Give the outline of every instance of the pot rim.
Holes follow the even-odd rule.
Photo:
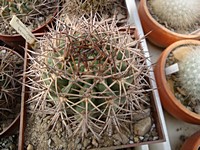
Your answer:
[[[192,148],[194,150],[198,150],[196,149],[200,148],[200,130],[194,133],[187,139],[186,140],[183,144],[181,148],[181,150],[185,150],[189,148],[188,147]]]

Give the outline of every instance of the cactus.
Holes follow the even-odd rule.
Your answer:
[[[83,15],[87,15],[86,16],[92,12],[93,14],[97,13],[99,14],[98,18],[101,19],[101,18],[106,19],[111,18],[114,16],[118,15],[119,12],[122,15],[118,17],[125,16],[121,18],[118,19],[122,19],[120,20],[126,19],[126,9],[123,5],[124,1],[122,0],[83,0],[63,0],[65,1],[63,5],[63,14],[71,15],[70,18],[79,17]]]
[[[102,11],[103,9],[106,5],[110,5],[112,2],[112,0],[84,0],[86,1],[78,0],[65,0],[65,2],[64,6],[65,6],[69,7],[65,9],[70,9],[70,10],[75,12],[76,11],[81,13],[83,12],[90,13],[92,11]]]
[[[53,0],[48,1],[36,0],[0,0],[0,19],[1,25],[0,23],[1,31],[4,34],[16,34],[16,31],[10,27],[9,22],[11,19],[13,15],[17,15],[23,23],[27,25],[27,27],[31,30],[33,30],[37,28],[43,24],[51,17],[52,17],[55,12],[57,5],[58,7],[58,2],[57,2]]]
[[[101,9],[101,8],[106,6],[108,4],[112,2],[110,0],[106,1],[108,0],[84,0],[86,1],[81,1],[77,2],[79,6],[79,8],[87,12],[90,12],[92,10],[97,10],[97,11]]]
[[[161,23],[167,23],[171,28],[180,29],[188,29],[198,23],[199,23],[200,13],[199,6],[200,8],[200,1],[198,0],[189,0],[191,1],[185,0],[150,0],[150,4],[154,13],[158,18]]]
[[[23,69],[23,59],[20,55],[15,52],[11,51],[11,50],[4,47],[0,47],[0,63],[1,61],[0,68],[0,116],[4,118],[11,113],[17,113],[13,110],[18,106],[15,105],[20,104],[21,97],[20,96],[21,92],[21,88],[20,79]],[[18,112],[19,114],[19,110],[20,110],[19,108]]]
[[[66,26],[61,32],[53,30],[41,39],[38,43],[37,49],[33,52],[35,57],[30,59],[32,60],[31,71],[27,73],[30,79],[31,94],[28,103],[34,104],[34,111],[52,115],[52,120],[49,125],[53,129],[56,123],[55,118],[60,118],[68,131],[68,136],[77,135],[83,138],[90,132],[98,139],[105,133],[111,135],[115,132],[121,132],[122,129],[127,129],[132,125],[131,117],[133,111],[142,109],[142,105],[149,105],[149,102],[145,100],[151,88],[146,80],[148,76],[148,67],[145,63],[145,57],[141,49],[138,48],[139,40],[136,40],[133,34],[135,29],[120,30],[117,26],[117,22],[113,19],[112,24],[107,20],[96,21],[94,16],[87,19],[83,17],[78,20],[74,20],[58,26]]]
[[[200,70],[200,46],[189,46],[188,49],[190,50],[185,57],[181,60],[179,64],[180,72],[180,77],[179,79],[183,88],[185,89],[189,96],[190,96],[195,99],[200,101],[200,78],[199,74]]]

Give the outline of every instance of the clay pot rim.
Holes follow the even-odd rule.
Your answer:
[[[183,38],[196,38],[200,37],[200,35],[196,34],[192,35],[184,34],[177,33],[170,30],[165,27],[156,21],[156,19],[154,19],[154,18],[151,14],[148,8],[147,4],[147,0],[141,0],[141,4],[144,8],[144,10],[149,19],[152,21],[157,28],[160,28],[166,32],[167,32],[172,35]]]
[[[181,148],[181,150],[184,150],[188,148],[189,145],[191,149],[192,148],[194,150],[198,150],[199,147],[200,149],[200,130],[198,131],[193,134],[187,139],[186,140],[183,144]]]
[[[34,33],[38,33],[36,32],[42,29],[46,26],[52,21],[53,21],[53,20],[58,12],[59,10],[59,2],[57,2],[57,9],[56,7],[55,11],[50,18],[45,21],[44,23],[33,30],[30,32]],[[0,32],[0,37],[13,37],[11,38],[21,37],[21,35],[19,34],[15,34],[11,35],[7,34],[1,34]]]
[[[188,44],[196,45],[200,45],[200,41],[196,40],[180,40],[182,41],[178,41],[172,44],[165,49],[165,54],[167,55],[163,55],[161,56],[162,58],[160,65],[161,73],[161,77],[160,75],[162,82],[163,80],[163,85],[169,95],[170,98],[172,103],[178,107],[179,107],[181,111],[182,111],[188,115],[194,117],[192,118],[200,119],[200,114],[198,114],[189,110],[182,104],[181,103],[174,95],[174,94],[171,90],[168,84],[167,83],[165,72],[165,68],[166,60],[170,52],[179,46],[184,45],[190,45]]]

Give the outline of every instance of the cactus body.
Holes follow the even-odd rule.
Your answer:
[[[200,100],[200,46],[190,46],[189,48],[190,50],[187,55],[187,56],[183,57],[185,58],[181,60],[179,64],[180,68],[180,81],[182,85],[182,87],[186,90],[189,95],[190,96],[198,100]]]
[[[9,49],[2,47],[0,47],[0,115],[1,119],[12,113],[19,113],[20,107],[18,111],[19,112],[16,112],[17,104],[19,105],[20,104],[21,96],[20,98],[21,89],[21,85],[19,82],[22,80],[20,79],[23,69],[23,59],[20,55],[15,52],[14,52]]]
[[[108,20],[97,21],[92,17],[88,19],[83,17],[78,20],[72,21],[67,27],[64,32],[59,32],[52,30],[49,35],[42,38],[36,51],[39,52],[31,65],[34,75],[30,74],[29,76],[34,77],[30,86],[32,86],[32,94],[30,97],[29,102],[36,103],[35,110],[41,111],[54,108],[55,112],[59,112],[63,114],[66,124],[71,127],[74,135],[80,135],[83,137],[87,136],[87,132],[92,132],[97,139],[104,133],[109,132],[109,134],[115,131],[121,132],[122,128],[127,128],[127,124],[131,123],[131,112],[135,109],[141,109],[140,103],[143,103],[145,97],[150,89],[147,81],[145,80],[148,74],[148,66],[144,64],[145,59],[146,59],[142,51],[138,47],[137,42],[134,42],[135,38],[132,34],[134,29],[121,30],[117,27],[115,19],[111,24]],[[138,104],[135,104],[133,100],[135,98]],[[49,108],[48,103],[54,104]],[[39,90],[35,90],[37,86]]]
[[[150,0],[150,5],[152,6],[152,10],[162,23],[166,23],[165,22],[171,27],[177,29],[187,29],[193,26],[197,23],[199,22],[200,14],[200,1],[198,0],[189,0],[191,1],[185,0]]]

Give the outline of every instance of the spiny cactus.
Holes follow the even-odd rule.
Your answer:
[[[154,13],[159,19],[162,22],[160,23],[165,23],[165,22],[171,27],[177,29],[187,29],[194,26],[195,24],[199,23],[200,13],[200,1],[198,0],[189,0],[191,1],[185,0],[150,0],[150,4]]]
[[[55,12],[57,5],[58,7],[58,2],[54,0],[45,1],[43,0],[0,0],[0,23],[1,33],[6,34],[16,34],[16,31],[15,31],[10,27],[9,22],[11,19],[13,15],[17,15],[19,19],[31,29],[29,30],[33,30],[37,28],[41,25],[45,23],[49,18],[50,17],[52,17]]]
[[[199,76],[200,68],[200,46],[188,46],[188,49],[191,51],[187,53],[187,56],[186,56],[181,60],[179,64],[180,68],[180,81],[182,85],[183,88],[185,89],[189,96],[196,99],[200,101],[200,74]]]
[[[91,13],[91,12],[95,14],[96,13],[100,14],[99,15],[99,18],[104,17],[102,18],[107,19],[111,16],[112,17],[118,13],[120,13],[126,17],[126,9],[123,5],[124,1],[122,0],[64,0],[63,9],[63,14],[67,14],[72,16],[73,17],[81,16],[85,14],[87,15]],[[125,19],[124,17],[123,19]]]
[[[106,5],[109,5],[114,1],[110,0],[83,0],[85,1],[81,0],[65,0],[64,4],[65,2],[64,7],[65,5],[70,8],[64,8],[66,9],[70,9],[72,11],[76,11],[82,13],[83,11],[89,13],[92,11],[102,11]]]
[[[20,55],[15,52],[11,51],[11,50],[4,47],[0,47],[0,63],[1,61],[0,68],[0,113],[1,119],[3,116],[3,118],[10,114],[15,113],[17,113],[13,111],[15,110],[17,106],[16,105],[17,103],[20,104],[21,97],[20,96],[21,92],[21,88],[20,79],[23,69],[23,59]],[[18,111],[19,112],[20,108]]]
[[[146,59],[141,49],[139,49],[139,41],[134,37],[135,29],[125,28],[124,30],[117,27],[114,19],[112,23],[104,20],[97,23],[94,16],[87,19],[83,17],[65,24],[61,25],[67,27],[60,32],[53,30],[41,39],[37,48],[33,53],[36,58],[31,58],[32,63],[29,71],[26,75],[30,78],[31,96],[27,103],[33,104],[34,110],[51,116],[52,120],[49,125],[55,128],[56,120],[61,119],[63,124],[68,132],[68,136],[77,135],[83,138],[90,132],[98,139],[105,133],[111,135],[115,132],[121,132],[122,129],[130,131],[129,127],[132,126],[131,118],[135,110],[142,110],[144,105],[149,105],[148,93],[151,89],[146,79],[148,76],[148,67],[145,63]]]
[[[107,0],[90,0],[80,1],[82,0],[78,1],[76,0],[76,2],[79,6],[79,8],[86,11],[86,12],[90,12],[91,10],[95,10],[97,11],[103,9],[101,8],[106,6],[106,5],[111,3],[113,1]]]

